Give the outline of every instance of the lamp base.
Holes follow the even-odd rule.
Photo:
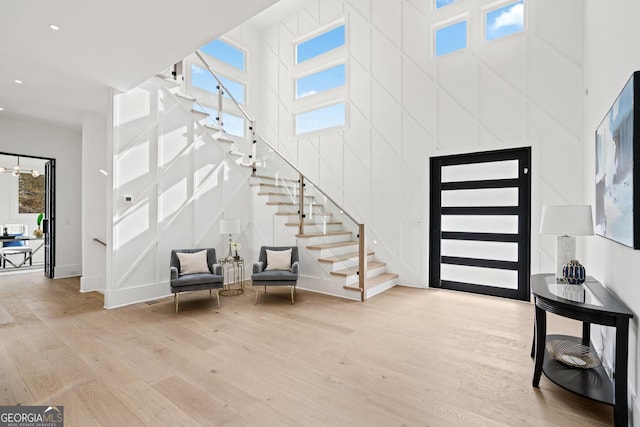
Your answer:
[[[563,278],[563,266],[571,260],[575,259],[576,253],[576,241],[575,237],[571,236],[557,236],[556,247],[556,279],[559,280]]]

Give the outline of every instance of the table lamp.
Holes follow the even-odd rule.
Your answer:
[[[593,235],[593,226],[591,205],[558,205],[550,206],[543,206],[542,211],[540,229],[540,234],[556,235],[556,278],[559,279],[563,277],[562,270],[564,265],[576,257],[576,249],[575,236],[584,236]]]
[[[232,253],[232,246],[231,248],[232,240],[232,234],[240,234],[240,219],[220,219],[220,234],[228,234],[229,238],[229,249],[228,256],[225,258],[228,260],[233,258]]]

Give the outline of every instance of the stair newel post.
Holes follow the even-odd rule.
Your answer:
[[[304,190],[305,186],[304,179],[304,175],[299,174],[299,184],[298,195],[299,201],[298,199],[299,213],[299,233],[300,235],[304,234],[304,216],[305,218],[304,209]]]
[[[365,234],[365,224],[359,224],[358,227],[359,255],[358,276],[359,286],[361,294],[361,301],[366,301],[366,289],[367,267],[367,254]]]

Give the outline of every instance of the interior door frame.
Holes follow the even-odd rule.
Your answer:
[[[45,161],[45,212],[55,212],[55,158],[53,158],[16,153],[4,152],[0,151],[0,155],[27,158],[31,158]],[[45,253],[45,275],[50,278],[54,278],[55,260],[55,221],[44,222],[48,219],[44,217],[42,227],[43,225]],[[54,166],[48,174],[46,170],[46,164],[52,164]],[[47,192],[47,180],[51,179],[51,189]],[[50,256],[47,256],[47,248],[50,251]],[[50,245],[47,247],[47,239]]]
[[[434,157],[430,158],[430,208],[429,263],[429,286],[521,300],[530,301],[531,239],[531,146],[507,149]],[[471,189],[512,187],[518,185],[518,207],[456,207],[442,208],[441,203],[441,191],[448,189]],[[441,265],[444,258],[446,263],[480,267],[515,269],[514,266],[517,262],[518,285],[516,290],[504,288],[441,280]],[[518,262],[490,260],[485,259],[441,257],[441,239],[447,238],[493,242],[518,242]],[[469,164],[517,159],[519,163],[518,178],[484,181],[468,181],[457,183],[441,183],[441,170],[442,166]],[[518,234],[455,232],[442,232],[442,218],[443,212],[451,214],[496,215],[518,215]]]

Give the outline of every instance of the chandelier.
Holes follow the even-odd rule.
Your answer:
[[[18,177],[22,174],[29,174],[35,177],[40,176],[40,172],[35,169],[26,169],[20,167],[20,157],[17,157],[17,165],[13,167],[9,168],[4,166],[0,166],[0,173],[12,173],[13,177]]]

